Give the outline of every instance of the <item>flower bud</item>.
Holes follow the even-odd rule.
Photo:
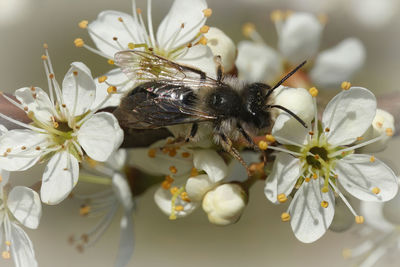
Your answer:
[[[211,26],[205,36],[208,40],[207,44],[212,51],[214,56],[221,56],[222,67],[223,67],[225,73],[232,71],[235,66],[236,54],[236,47],[234,43],[224,32],[219,29]]]
[[[376,114],[371,126],[368,129],[363,135],[360,142],[364,142],[370,140],[379,136],[383,135],[384,137],[378,141],[361,148],[358,151],[361,153],[365,153],[378,152],[384,150],[387,146],[387,142],[391,139],[391,134],[395,131],[394,122],[394,117],[389,113],[381,109],[377,109]],[[389,130],[390,134],[387,134]]]
[[[201,201],[203,198],[205,193],[212,188],[213,184],[213,182],[208,178],[210,177],[206,174],[202,174],[204,175],[197,175],[199,176],[189,178],[187,181],[185,188],[188,195],[191,200],[197,202]]]
[[[208,214],[208,218],[210,222],[214,224],[223,226],[235,223],[240,217],[246,205],[248,200],[248,196],[244,190],[239,184],[230,183],[228,184],[223,184],[206,193],[203,200],[202,205],[204,211]]]
[[[288,109],[293,112],[301,118],[304,122],[309,123],[313,120],[314,116],[314,109],[312,97],[306,89],[302,88],[294,88],[282,86],[274,90],[273,97],[274,99],[273,104],[282,106]],[[285,112],[281,110],[278,110],[279,114]]]

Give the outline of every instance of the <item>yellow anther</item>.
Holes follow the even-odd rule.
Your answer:
[[[206,25],[205,25],[200,28],[200,32],[204,34],[208,32],[210,27]]]
[[[177,169],[175,166],[170,166],[169,169],[171,173],[176,174],[178,170]]]
[[[252,23],[245,23],[242,27],[242,32],[245,37],[250,37],[255,30],[255,25]]]
[[[313,136],[314,134],[314,132],[313,131],[309,131],[309,135]]]
[[[329,191],[329,187],[327,186],[323,186],[325,187],[322,187],[321,191],[324,193],[330,192]]]
[[[23,109],[25,109],[23,110],[27,112],[29,109],[26,105]]]
[[[170,191],[171,194],[174,195],[179,191],[179,188],[175,186],[171,188]]]
[[[347,81],[343,81],[341,84],[341,88],[344,90],[349,90],[351,87],[351,83]]]
[[[1,183],[3,179],[1,175],[0,176],[0,181]]]
[[[180,195],[181,199],[186,202],[191,202],[191,201],[187,193],[188,192],[182,192]]]
[[[294,12],[293,10],[287,10],[285,14],[284,13],[285,17],[286,18],[287,18],[291,16]]]
[[[116,41],[119,39],[117,37],[113,37],[113,40]]]
[[[268,143],[265,141],[261,141],[258,143],[258,147],[262,150],[267,150],[268,146]]]
[[[313,173],[312,177],[315,181],[318,177],[319,176],[315,173]]]
[[[118,17],[118,21],[120,22],[124,22],[123,21],[122,17]]]
[[[370,157],[370,162],[375,162],[375,157],[373,156]]]
[[[352,250],[350,249],[343,249],[342,254],[342,255],[344,259],[348,259],[352,257]]]
[[[319,155],[314,155],[314,158],[317,160],[320,158]]]
[[[321,207],[326,208],[330,205],[329,204],[327,201],[323,201],[319,204],[321,204]]]
[[[330,132],[330,128],[326,127],[325,130],[325,132]]]
[[[85,216],[89,214],[91,210],[91,207],[88,205],[84,204],[80,207],[80,211],[79,212],[81,216]]]
[[[309,89],[309,93],[310,93],[312,97],[317,97],[318,93],[318,89],[315,87],[313,87]]]
[[[356,140],[358,141],[362,141],[364,138],[360,136],[359,138],[358,136]]]
[[[328,22],[328,16],[325,14],[319,14],[318,17],[319,22],[324,25]]]
[[[76,38],[74,41],[75,46],[78,47],[83,47],[85,43],[84,43],[83,39],[79,38]]]
[[[26,146],[22,146],[21,149],[21,150],[25,150],[26,148]]]
[[[93,159],[89,157],[87,157],[85,158],[90,167],[94,168],[95,167],[99,165],[99,162],[98,162]]]
[[[267,142],[272,143],[274,143],[276,141],[275,137],[270,134],[267,134],[265,137]]]
[[[89,235],[87,234],[83,234],[81,235],[81,239],[84,243],[88,243],[89,239]]]
[[[2,254],[2,258],[5,259],[10,259],[11,257],[10,252],[8,251],[3,251]]]
[[[48,49],[48,44],[46,43],[44,43],[43,46],[44,49]]]
[[[6,151],[8,153],[12,152],[11,151],[11,148],[7,148]]]
[[[168,174],[165,178],[165,182],[166,180],[169,184],[170,183],[174,182],[174,179],[169,175]]]
[[[284,18],[284,15],[282,11],[280,10],[275,10],[271,12],[270,17],[273,22],[281,20]]]
[[[364,222],[364,217],[362,216],[355,216],[355,222],[358,224],[363,224]]]
[[[206,37],[202,36],[198,42],[199,44],[203,45],[207,45],[208,39]]]
[[[101,83],[105,82],[106,81],[108,77],[106,76],[102,76],[98,77],[98,82]]]
[[[54,74],[52,73],[50,73],[49,76],[50,79],[53,79],[54,78]]]
[[[162,153],[164,154],[168,154],[169,150],[169,148],[165,147],[163,148],[162,149]]]
[[[115,64],[114,60],[110,59],[108,59],[107,62],[108,64],[113,65]]]
[[[181,205],[177,205],[176,207],[175,205],[175,211],[183,211],[184,209],[185,208]]]
[[[6,246],[11,246],[11,242],[9,241],[5,241]]]
[[[109,86],[107,89],[108,94],[113,94],[117,92],[117,88],[114,86]]]
[[[128,48],[132,50],[136,49],[135,48],[135,44],[130,42],[129,44],[128,42]]]
[[[156,156],[156,149],[152,148],[148,150],[148,156],[151,158],[155,158]]]
[[[181,155],[183,158],[187,158],[190,157],[190,153],[188,152],[182,152]]]
[[[287,222],[290,221],[291,216],[290,215],[289,213],[285,212],[281,214],[281,219],[283,222]]]
[[[382,128],[383,124],[382,122],[376,122],[376,126],[379,128]]]
[[[171,183],[169,183],[169,182],[165,180],[165,181],[162,182],[161,187],[166,190],[167,190],[171,187]]]
[[[185,24],[183,22],[181,25],[182,30],[185,26]]]
[[[86,29],[88,25],[88,21],[86,20],[82,20],[82,21],[78,23],[78,26],[83,29]]]
[[[176,153],[176,149],[170,149],[168,154],[171,158],[172,157],[176,156],[177,152]]]
[[[203,12],[204,16],[206,17],[210,17],[212,14],[212,9],[210,8],[206,8],[208,9],[204,9]]]
[[[376,194],[376,195],[380,193],[381,190],[377,187],[374,187],[374,189],[373,187],[371,191],[375,194]]]
[[[78,76],[78,72],[77,71],[73,71],[73,75],[76,76]]]
[[[191,170],[190,175],[192,177],[198,176],[198,174],[199,174],[197,169],[193,167]]]
[[[336,174],[334,175],[333,176],[334,179],[338,179],[338,175]]]
[[[42,55],[41,58],[43,60],[47,60],[48,58],[46,55]]]
[[[283,203],[287,201],[287,198],[285,194],[282,193],[277,196],[277,200],[281,203]]]
[[[393,129],[391,128],[387,128],[385,131],[387,136],[393,136]]]
[[[34,147],[36,148],[34,149],[38,151],[41,150],[40,146],[36,146],[38,147]]]
[[[141,8],[137,8],[136,10],[138,14],[141,14],[142,12]]]
[[[303,180],[308,183],[311,179],[310,177],[307,177]]]

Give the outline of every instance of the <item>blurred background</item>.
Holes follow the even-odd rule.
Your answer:
[[[154,187],[137,200],[137,210],[134,218],[136,247],[130,266],[276,266],[351,266],[352,262],[342,259],[342,248],[354,247],[359,241],[353,230],[342,233],[329,232],[314,244],[303,244],[296,240],[289,225],[281,222],[280,215],[286,209],[285,205],[275,207],[267,201],[263,192],[262,181],[250,191],[250,202],[241,220],[235,225],[223,228],[209,224],[205,214],[199,209],[192,216],[178,221],[171,221],[159,211],[153,200]],[[276,47],[277,37],[274,26],[270,19],[270,12],[276,9],[286,9],[299,10],[328,15],[328,21],[322,38],[321,49],[331,47],[347,37],[355,36],[362,40],[367,50],[367,61],[361,72],[357,74],[351,82],[356,85],[367,87],[382,98],[385,105],[399,105],[400,98],[386,97],[400,92],[400,34],[400,21],[398,0],[288,0],[284,1],[272,0],[209,0],[207,5],[214,10],[212,17],[207,21],[207,25],[219,27],[237,43],[244,38],[240,29],[245,22],[253,22],[269,46]],[[41,56],[43,52],[42,43],[48,43],[56,75],[60,82],[72,61],[82,61],[91,68],[93,76],[99,76],[111,68],[104,59],[85,50],[74,47],[73,40],[79,36],[91,44],[87,32],[76,25],[83,19],[93,21],[102,10],[117,10],[132,14],[131,0],[0,0],[0,90],[11,93],[18,88],[31,85],[47,88]],[[80,201],[67,200],[57,206],[45,206],[39,230],[27,232],[33,241],[40,266],[112,266],[119,243],[119,218],[115,221],[95,246],[80,253],[66,241],[71,234],[80,235],[93,227],[98,220],[79,216]],[[386,161],[397,171],[400,165],[398,154],[400,140],[394,138],[388,150],[376,156]],[[153,23],[156,27],[167,12],[173,0],[153,0]],[[40,179],[42,169],[38,166],[35,170],[13,175],[16,184],[30,185]],[[138,8],[146,9],[146,1],[137,1]],[[6,266],[4,261],[0,260],[0,266]],[[389,262],[379,266],[391,266]]]

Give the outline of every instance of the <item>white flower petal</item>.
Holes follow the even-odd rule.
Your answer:
[[[108,107],[114,107],[119,105],[122,97],[126,94],[125,93],[134,88],[135,82],[130,80],[120,69],[114,69],[103,75],[107,76],[107,83],[103,82],[104,83],[99,83],[97,78],[95,79],[96,89],[96,97],[92,106],[97,107],[109,94],[107,90],[110,85],[115,85],[124,84],[121,86],[117,86],[118,93],[112,94],[110,98],[102,105],[103,108]]]
[[[278,47],[281,52],[288,61],[293,64],[301,63],[302,61],[311,59],[317,53],[319,46],[323,27],[317,18],[317,17],[308,13],[297,12],[289,16],[278,33],[279,35]]]
[[[10,175],[10,172],[3,169],[0,169],[0,189],[8,183]]]
[[[165,140],[161,140],[151,145],[150,148],[137,148],[129,150],[129,165],[135,167],[144,172],[155,175],[171,175],[170,167],[173,166],[177,169],[177,175],[182,176],[188,175],[193,167],[193,160],[192,153],[189,153],[189,157],[185,158],[181,156],[182,153],[187,151],[181,149],[177,150],[177,154],[173,157],[168,154],[161,153],[159,149],[166,144]],[[151,149],[155,149],[156,153],[155,157],[149,157],[149,150]]]
[[[397,177],[389,167],[381,161],[375,158],[373,162],[370,161],[371,156],[362,154],[354,154],[346,156],[343,160],[338,160],[334,171],[337,173],[339,183],[351,194],[357,198],[364,201],[387,201],[393,198],[398,191],[398,186]],[[372,189],[376,187],[381,191],[377,194],[373,193]]]
[[[165,48],[169,46],[171,50],[180,46],[184,45],[189,42],[200,32],[200,28],[204,25],[205,21],[203,10],[207,9],[207,4],[205,0],[193,0],[189,1],[185,0],[175,0],[168,13],[164,18],[158,28],[157,33],[157,39],[159,46]],[[182,29],[182,23],[184,26]]]
[[[357,72],[363,65],[365,61],[366,55],[365,47],[359,39],[353,38],[347,38],[334,47],[321,52],[316,59],[313,67],[310,73],[313,82],[319,85],[327,87],[340,85],[344,81],[350,80],[353,74]]]
[[[326,133],[328,142],[332,145],[346,145],[355,141],[357,137],[361,137],[371,124],[376,114],[376,99],[373,93],[372,93],[367,89],[360,87],[352,87],[348,90],[344,90],[333,98],[326,107],[322,117],[322,122],[324,130],[327,126],[330,130],[329,133]]]
[[[282,106],[288,109],[294,113],[298,116],[305,122],[308,124],[311,124],[311,122],[314,118],[314,107],[312,97],[310,93],[306,89],[302,88],[296,88],[281,86],[274,90],[273,95],[274,99],[273,104]],[[279,109],[275,109],[281,113],[285,112]]]
[[[90,36],[96,45],[98,49],[107,55],[111,58],[114,58],[114,54],[119,51],[125,49],[119,49],[117,43],[113,40],[114,36],[118,38],[118,42],[125,48],[128,49],[128,43],[132,43],[136,44],[145,42],[141,36],[141,32],[142,28],[135,22],[132,16],[122,12],[108,10],[100,13],[95,21],[91,22],[88,26]],[[122,17],[123,23],[118,20]],[[124,23],[126,26],[125,28]]]
[[[123,132],[119,125],[117,120],[112,114],[105,112],[100,112],[95,114],[89,119],[83,123],[78,132],[77,137],[79,143],[88,155],[88,156],[97,161],[106,161],[113,152],[119,147],[123,140]]]
[[[377,109],[376,114],[371,126],[368,129],[362,136],[362,140],[356,143],[361,143],[383,135],[383,138],[378,141],[363,147],[356,150],[361,153],[366,153],[379,152],[383,150],[387,147],[387,143],[392,138],[385,133],[388,128],[392,129],[393,134],[395,132],[394,117],[389,113],[381,109]]]
[[[191,177],[187,180],[186,184],[185,189],[191,201],[195,201],[196,202],[201,201],[205,193],[211,189],[215,183],[210,180],[208,176],[209,175],[204,174],[193,177]]]
[[[210,48],[206,45],[197,45],[187,49],[187,51],[183,53],[183,55],[175,59],[175,61],[181,64],[185,65],[189,65],[201,70],[206,73],[208,77],[215,78],[216,76],[216,67],[213,54]]]
[[[10,171],[22,171],[27,169],[33,166],[39,160],[42,153],[42,149],[46,147],[48,142],[46,134],[37,133],[31,130],[22,129],[18,129],[9,131],[0,137],[0,152],[2,155],[9,149],[11,149],[11,153],[7,153],[7,156],[0,156],[0,166],[4,169]],[[37,151],[36,147],[40,147],[41,149]]]
[[[236,65],[238,69],[240,79],[245,80],[251,82],[258,82],[262,81],[271,84],[275,82],[283,72],[283,62],[281,57],[275,50],[264,44],[257,43],[249,41],[241,41],[238,45],[238,55],[236,61]]]
[[[228,172],[228,168],[225,162],[219,154],[215,150],[207,149],[198,149],[194,151],[193,163],[195,167],[200,170],[204,170],[208,175],[212,182],[219,182],[227,176]]]
[[[126,267],[129,262],[132,256],[134,247],[134,242],[133,223],[132,212],[125,212],[124,216],[121,218],[120,227],[121,228],[119,248],[117,254],[115,266],[118,267]]]
[[[36,262],[35,254],[32,243],[28,236],[21,227],[20,228],[17,224],[11,223],[10,228],[11,232],[10,237],[11,235],[11,256],[13,259],[16,267],[27,267],[25,266],[34,267],[38,266],[37,260]]]
[[[133,207],[133,199],[130,186],[129,185],[126,179],[126,177],[119,173],[115,173],[112,178],[112,183],[115,194],[122,205],[125,209],[126,210],[131,210]]]
[[[171,216],[172,204],[172,195],[169,190],[166,190],[161,187],[159,187],[156,192],[155,191],[154,198],[155,202],[162,212],[169,216],[170,214]],[[179,198],[178,197],[175,203],[175,204],[183,206],[183,210],[181,211],[176,211],[175,213],[177,218],[185,217],[191,213],[198,207],[198,203],[196,202],[188,202],[184,201]],[[177,185],[179,189],[179,187],[181,186]]]
[[[32,88],[25,87],[15,91],[15,95],[17,99],[21,102],[22,106],[27,107],[29,111],[33,111],[35,118],[42,122],[49,122],[47,123],[53,122],[51,118],[54,114],[54,106],[46,92],[41,89],[42,88],[35,87],[35,90],[33,92]]]
[[[291,201],[296,201],[292,205],[289,211],[291,218],[290,222],[293,231],[297,239],[305,243],[311,243],[322,237],[329,227],[333,219],[334,215],[335,199],[332,190],[326,193],[322,193],[321,189],[323,186],[323,179],[313,180],[312,178],[311,181],[307,183],[305,182],[296,193],[297,196]],[[327,208],[323,208],[321,205],[322,200],[328,202]]]
[[[309,132],[310,131],[306,128],[290,115],[285,112],[281,113],[275,121],[273,128],[271,132],[275,139],[282,144],[293,144],[287,142],[288,140],[299,145],[302,145],[307,143]]]
[[[62,90],[64,105],[65,103],[68,108],[71,116],[76,116],[81,115],[88,111],[95,99],[96,95],[96,86],[94,82],[90,71],[86,65],[80,62],[72,62],[71,67],[65,76],[62,85]]]
[[[348,10],[350,13],[350,17],[354,19],[369,30],[374,29],[379,29],[386,25],[395,18],[398,11],[399,2],[395,0],[378,0],[380,1],[372,0],[351,0],[349,2],[350,6]]]
[[[299,159],[296,158],[286,153],[278,153],[275,160],[271,174],[269,174],[265,185],[264,192],[267,198],[274,204],[278,204],[277,196],[280,194],[284,194],[287,196],[291,193],[297,180],[300,176],[300,172],[301,168]]]
[[[226,35],[223,31],[215,27],[210,27],[208,32],[204,35],[208,39],[207,46],[211,49],[214,56],[220,56],[222,65],[224,72],[229,72],[233,70],[235,66],[235,61],[237,53],[236,47],[234,43],[230,37]]]
[[[383,232],[388,233],[393,231],[395,227],[392,223],[388,222],[384,215],[383,210],[385,203],[381,202],[371,202],[361,201],[360,206],[360,214],[362,214],[363,215],[365,219],[365,223],[369,226],[373,227],[373,228]],[[398,213],[397,209],[396,208],[396,213]]]
[[[54,205],[59,203],[67,197],[70,193],[77,183],[79,174],[79,167],[77,159],[69,153],[65,151],[62,151],[57,153],[51,158],[46,167],[43,176],[41,190],[41,198],[43,202],[50,205]]]
[[[111,156],[107,159],[106,163],[109,168],[116,171],[121,171],[124,167],[126,162],[127,156],[127,151],[124,149],[120,149],[111,154]]]
[[[9,210],[18,221],[25,226],[32,229],[36,229],[38,227],[40,219],[42,214],[41,201],[38,193],[31,189],[23,186],[15,186],[11,191],[8,196],[7,202],[7,206]]]

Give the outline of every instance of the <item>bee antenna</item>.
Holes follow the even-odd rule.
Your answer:
[[[295,73],[302,67],[306,64],[307,61],[304,61],[300,64],[294,69],[290,72],[284,77],[268,91],[266,95],[266,100],[271,94],[271,93],[283,83]]]
[[[302,127],[308,128],[307,124],[299,117],[294,113],[288,109],[280,105],[267,105],[266,108],[277,108],[282,110],[286,112],[292,116],[294,118],[300,123],[304,126]]]

